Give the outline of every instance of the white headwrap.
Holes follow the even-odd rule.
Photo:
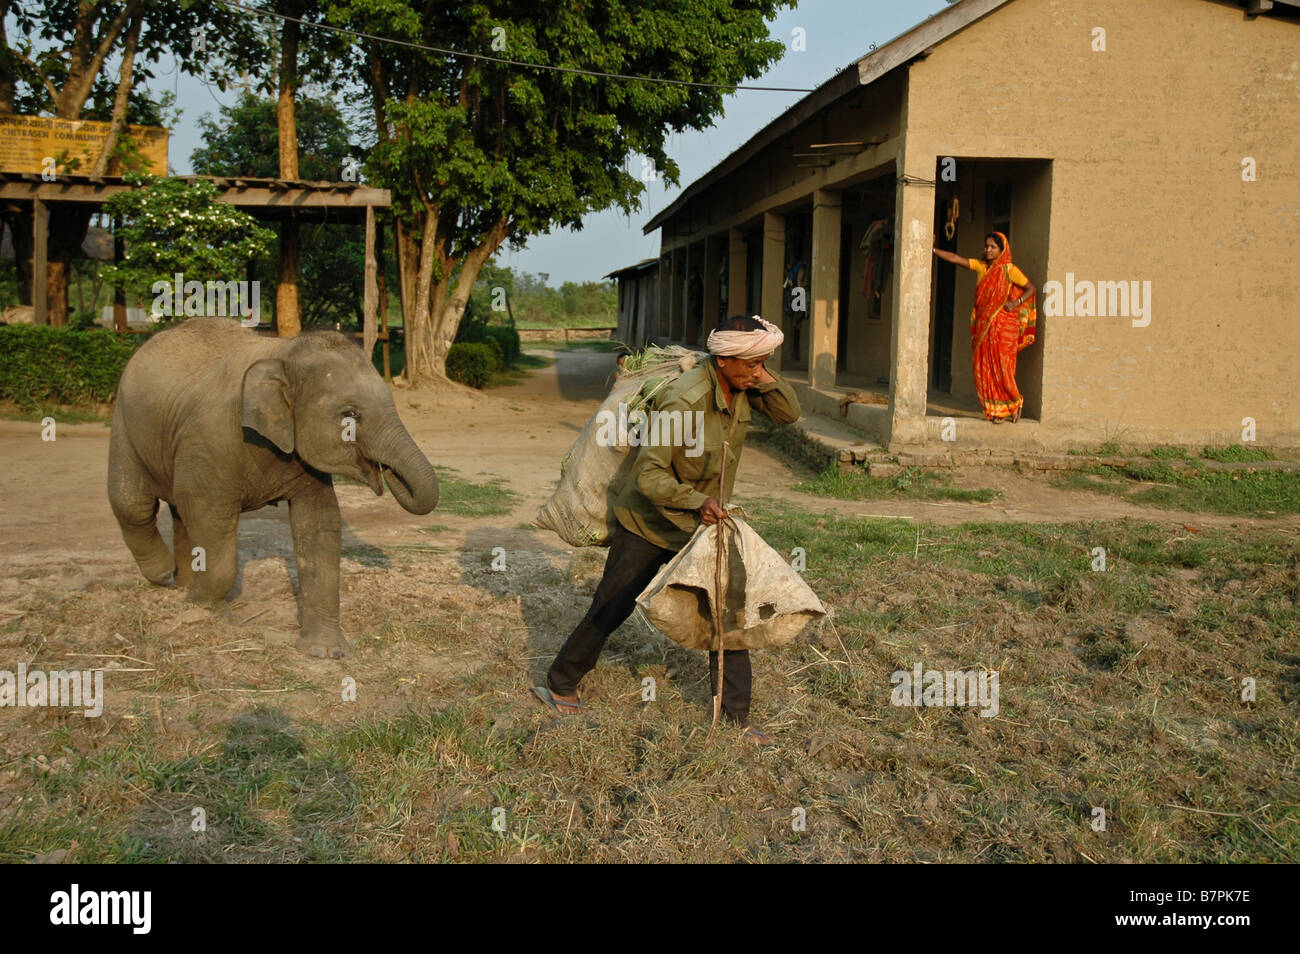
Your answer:
[[[715,330],[710,333],[707,340],[707,348],[712,355],[738,358],[748,360],[770,355],[780,347],[784,340],[783,332],[776,326],[757,315],[752,317],[761,324],[761,329],[750,331],[729,330],[721,331]]]

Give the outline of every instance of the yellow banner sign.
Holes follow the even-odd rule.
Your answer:
[[[0,171],[53,175],[68,173],[85,175],[90,173],[108,135],[110,124],[91,120],[70,120],[31,116],[0,116]],[[127,126],[129,134],[148,166],[147,171],[156,175],[166,175],[167,169],[168,131],[165,127]],[[108,167],[107,175],[121,174],[120,161],[114,160]],[[63,161],[81,159],[74,169],[66,167]]]

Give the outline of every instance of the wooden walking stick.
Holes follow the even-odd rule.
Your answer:
[[[725,634],[723,616],[725,601],[725,590],[723,570],[724,553],[723,524],[727,518],[725,514],[725,488],[726,466],[729,450],[729,442],[724,441],[719,486],[719,506],[724,512],[724,516],[716,522],[716,534],[715,587],[713,611],[714,623],[718,636],[718,674],[715,694],[713,701],[713,716],[710,731],[706,739],[706,745],[710,744],[718,726],[721,709],[725,664]]]

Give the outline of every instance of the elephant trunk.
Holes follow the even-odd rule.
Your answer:
[[[439,484],[434,468],[404,428],[399,425],[385,429],[371,440],[361,442],[361,451],[369,459],[386,470],[386,482],[395,499],[407,511],[416,514],[427,514],[435,508],[439,498]]]

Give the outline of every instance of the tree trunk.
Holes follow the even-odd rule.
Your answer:
[[[440,374],[445,374],[445,363],[447,354],[454,340],[470,296],[482,268],[504,241],[507,230],[507,223],[503,217],[491,230],[483,243],[466,255],[461,265],[454,289],[449,296],[445,297],[437,311],[433,312],[433,361]]]
[[[300,25],[290,20],[284,20],[282,30],[277,117],[280,179],[299,180],[299,154],[296,127],[295,102]],[[299,232],[297,220],[291,214],[281,222],[279,272],[276,296],[276,318],[277,332],[280,337],[294,337],[301,332],[301,314],[299,296]],[[285,5],[287,15],[296,16],[300,13],[299,4],[291,2]]]
[[[68,294],[72,259],[81,254],[81,246],[86,234],[93,209],[73,207],[60,203],[51,205],[49,217],[49,243],[47,265],[47,304],[49,325],[61,327],[67,324],[69,299]]]
[[[402,377],[407,385],[416,386],[425,382],[446,380],[445,361],[465,310],[470,294],[483,266],[504,241],[508,230],[504,219],[497,223],[484,242],[464,257],[453,288],[451,277],[458,262],[443,255],[445,242],[437,237],[438,209],[426,209],[420,240],[416,239],[401,221],[394,224],[401,285],[405,356]]]
[[[102,148],[91,170],[91,175],[104,175],[107,171],[120,136],[126,125],[127,111],[130,91],[133,84],[133,65],[143,20],[143,15],[134,17],[125,35],[122,63],[119,72],[119,81],[114,101],[109,130]],[[165,175],[166,169],[155,171]]]
[[[278,336],[283,338],[296,337],[301,331],[301,316],[298,292],[299,262],[299,223],[291,212],[280,224],[279,273],[276,294],[276,308],[275,317]]]

